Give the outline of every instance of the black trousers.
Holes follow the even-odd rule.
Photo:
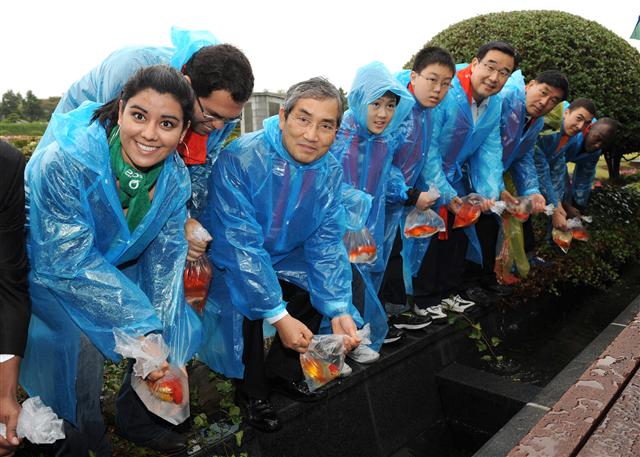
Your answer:
[[[245,368],[243,380],[237,381],[236,386],[240,393],[248,397],[265,400],[269,398],[271,381],[278,378],[289,381],[299,381],[303,379],[303,375],[298,352],[285,348],[277,332],[266,358],[264,352],[263,329],[263,321],[244,318],[243,323],[243,340],[244,344],[243,361]],[[318,332],[322,319],[322,315],[312,307],[308,292],[288,282],[280,281],[284,300],[288,302],[287,310],[290,315],[305,324],[313,334]]]
[[[500,225],[495,215],[491,214],[482,214],[475,225],[476,232],[480,243],[483,261],[482,265],[469,261],[465,261],[465,282],[469,286],[479,286],[484,287],[498,284],[497,283],[494,270],[495,266],[496,252],[499,235]]]
[[[527,221],[523,223],[524,247],[526,253],[532,253],[534,250],[536,245],[535,240],[532,221],[530,217]]]
[[[393,245],[385,271],[380,291],[380,299],[382,303],[405,304],[407,300],[403,274],[403,260],[401,255],[402,243],[402,239],[401,230],[397,229]]]
[[[414,298],[416,305],[422,308],[439,304],[442,299],[453,293],[457,293],[462,285],[465,266],[465,259],[468,243],[468,238],[462,228],[452,229],[455,214],[448,212],[447,224],[448,230],[448,240],[441,240],[436,236],[432,237],[421,266],[417,274],[413,279]]]

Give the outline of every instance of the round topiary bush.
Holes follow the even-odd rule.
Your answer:
[[[522,57],[521,68],[527,81],[543,70],[556,69],[564,72],[570,80],[570,98],[589,97],[597,103],[598,117],[609,116],[623,123],[612,150],[619,154],[640,151],[640,53],[621,38],[597,23],[571,14],[555,11],[517,11],[483,15],[456,23],[435,36],[426,44],[444,47],[450,51],[456,62],[470,62],[481,45],[491,40],[500,40],[508,42],[516,48]],[[405,66],[410,69],[414,57]]]

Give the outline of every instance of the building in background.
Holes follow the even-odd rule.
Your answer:
[[[243,113],[243,118],[241,122],[241,132],[242,134],[261,129],[264,119],[274,115],[278,114],[280,107],[284,100],[284,93],[262,92],[255,92],[244,106]]]

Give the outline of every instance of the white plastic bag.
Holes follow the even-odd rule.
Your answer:
[[[18,420],[16,433],[19,438],[25,438],[34,444],[50,444],[65,437],[63,426],[63,420],[58,418],[51,408],[43,404],[40,398],[36,396],[28,399],[24,401]],[[6,425],[0,422],[0,435],[6,438]]]
[[[507,207],[507,204],[503,201],[500,200],[495,202],[490,206],[490,212],[491,212],[499,216],[504,212]]]
[[[183,422],[190,416],[188,378],[185,367],[178,367],[171,364],[167,373],[160,379],[154,382],[144,380],[152,371],[160,369],[168,356],[169,350],[161,335],[151,334],[141,339],[129,336],[118,329],[114,329],[114,335],[116,343],[115,351],[128,358],[136,358],[131,379],[132,387],[149,411],[175,425]]]
[[[506,209],[513,217],[521,222],[526,222],[533,211],[533,199],[529,196],[525,196],[523,197],[517,197],[517,203],[514,204],[510,202],[506,204]]]

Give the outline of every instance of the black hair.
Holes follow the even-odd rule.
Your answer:
[[[612,129],[612,133],[616,133],[615,132],[619,127],[620,129],[620,122],[612,118],[608,117],[604,117],[599,119],[598,119],[594,125],[603,125]]]
[[[252,93],[254,85],[254,77],[250,63],[244,53],[234,46],[227,44],[222,44],[211,46],[206,46],[197,51],[188,61],[184,68],[184,73],[190,78],[193,89],[198,97],[208,97],[214,90],[224,90],[229,92],[233,100],[237,103],[244,103],[248,101]]]
[[[476,57],[480,62],[484,58],[489,51],[494,50],[498,51],[513,57],[514,61],[514,68],[511,70],[514,71],[517,69],[520,62],[520,56],[512,45],[502,41],[492,41],[483,45],[479,48]]]
[[[569,96],[569,82],[566,76],[561,72],[557,70],[546,70],[539,73],[534,79],[537,82],[541,84],[546,84],[552,87],[559,89],[563,92],[562,100],[566,100]]]
[[[396,105],[399,104],[400,100],[400,96],[390,90],[386,91],[381,97],[387,97],[395,99]]]
[[[450,53],[445,48],[431,46],[422,48],[416,55],[413,64],[412,71],[419,73],[428,66],[434,64],[438,64],[447,67],[451,70],[454,76],[456,71],[455,63]]]
[[[92,121],[98,120],[105,128],[108,136],[117,123],[119,114],[119,103],[121,99],[124,107],[129,99],[146,89],[152,89],[161,94],[171,94],[180,105],[183,113],[183,129],[191,120],[194,103],[194,94],[191,87],[182,74],[168,65],[154,65],[141,68],[134,73],[125,84],[120,96],[98,108],[94,113]]]
[[[583,108],[587,110],[592,116],[596,116],[596,107],[594,101],[590,99],[584,98],[578,98],[570,103],[568,107],[568,111],[572,111],[578,108]]]

